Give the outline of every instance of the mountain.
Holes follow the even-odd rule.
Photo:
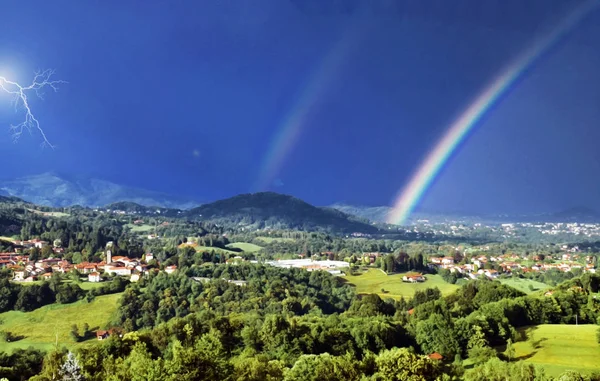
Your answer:
[[[185,216],[192,219],[207,220],[219,224],[233,224],[239,227],[258,228],[316,230],[344,233],[360,232],[365,233],[377,233],[378,229],[366,222],[335,209],[331,208],[314,206],[292,196],[269,192],[245,194],[203,205],[185,212]]]
[[[121,201],[129,201],[144,205],[183,209],[188,209],[198,205],[200,203],[159,192],[119,185],[108,181],[92,178],[77,177],[69,178],[51,172],[38,175],[24,177],[12,180],[0,181],[0,195],[15,196],[36,204],[48,206],[63,207],[74,205],[97,207]]]
[[[383,223],[387,222],[387,215],[391,212],[392,208],[387,206],[367,207],[369,206],[356,206],[345,204],[337,203],[330,206],[332,208],[340,211],[344,213],[356,216],[374,222],[378,222]]]

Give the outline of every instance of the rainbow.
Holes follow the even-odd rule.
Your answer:
[[[349,48],[356,43],[356,33],[361,29],[356,27],[345,33],[342,37],[328,53],[315,72],[311,75],[309,80],[289,114],[285,118],[273,138],[263,158],[259,171],[259,176],[253,187],[253,191],[261,191],[270,188],[275,177],[279,172],[285,160],[297,141],[301,131],[308,121],[310,114],[315,108],[327,89],[329,84],[336,76],[335,69],[339,67],[343,60],[347,55]]]
[[[432,183],[453,153],[477,123],[499,100],[535,61],[539,57],[553,46],[562,36],[576,25],[599,4],[594,0],[586,2],[577,8],[546,36],[523,54],[511,65],[498,76],[451,125],[440,141],[435,145],[407,184],[398,195],[390,212],[387,217],[388,224],[404,224],[409,216],[420,201]]]

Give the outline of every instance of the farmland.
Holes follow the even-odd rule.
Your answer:
[[[408,298],[412,297],[417,290],[422,290],[429,288],[438,287],[444,296],[456,290],[459,286],[447,283],[438,275],[426,275],[427,281],[420,283],[406,283],[402,281],[402,277],[406,274],[399,274],[387,275],[378,269],[370,269],[360,275],[349,275],[344,278],[348,283],[356,287],[356,291],[360,294],[371,293],[375,293],[384,298],[389,297],[398,299],[401,297]]]

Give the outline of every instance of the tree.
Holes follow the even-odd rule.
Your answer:
[[[515,348],[514,348],[512,339],[508,338],[507,343],[505,354],[507,357],[510,363],[515,356]]]
[[[426,353],[438,352],[446,358],[453,358],[455,354],[460,352],[460,348],[453,325],[444,317],[437,313],[433,313],[427,320],[421,321],[417,324],[416,333],[416,341]]]
[[[285,375],[285,381],[357,381],[360,379],[361,373],[358,368],[357,364],[348,357],[342,356],[332,356],[328,353],[324,353],[319,355],[303,355],[297,360],[292,368]]]
[[[376,371],[373,376],[373,380],[390,381],[409,381],[434,380],[442,374],[442,370],[440,364],[430,359],[426,356],[418,355],[406,348],[394,348],[380,353],[375,359]]]
[[[77,359],[73,353],[69,351],[67,355],[67,359],[66,360],[61,367],[59,373],[62,378],[60,380],[67,381],[83,381],[84,379],[81,373],[81,368]]]
[[[547,379],[544,374],[543,370],[538,369],[531,364],[528,364],[524,362],[508,363],[502,361],[497,358],[493,358],[485,363],[465,372],[464,379],[466,381],[543,381]]]

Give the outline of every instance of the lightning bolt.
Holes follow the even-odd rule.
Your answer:
[[[25,130],[31,133],[32,130],[37,129],[41,135],[43,140],[41,144],[44,147],[54,148],[55,146],[51,144],[40,124],[38,120],[34,115],[31,109],[29,102],[28,94],[34,92],[40,99],[44,100],[42,90],[45,88],[51,88],[54,92],[58,91],[58,85],[67,82],[60,80],[52,80],[52,76],[55,74],[54,70],[45,70],[36,72],[32,82],[29,86],[22,86],[16,82],[11,81],[0,75],[0,89],[9,94],[14,96],[13,102],[16,110],[21,104],[25,110],[25,117],[24,121],[16,125],[11,125],[10,129],[13,135],[14,142],[17,142]]]

